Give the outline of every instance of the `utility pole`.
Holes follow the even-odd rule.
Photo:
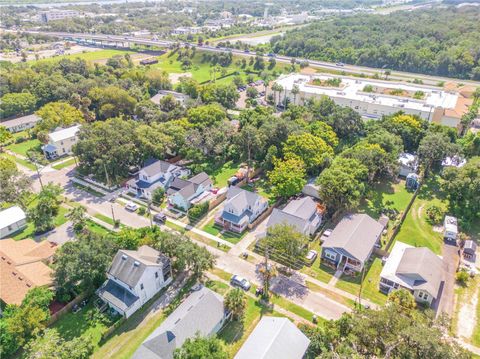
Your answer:
[[[103,162],[103,165],[106,177],[108,187],[110,187],[110,180],[106,167],[105,162]]]
[[[361,278],[360,286],[358,294],[358,299],[359,307],[361,307],[361,297],[363,286],[364,279],[365,273],[365,264],[362,269]]]
[[[150,222],[150,227],[153,227],[153,223],[151,209],[151,200],[148,200],[148,205],[147,210],[148,208],[148,214]]]
[[[44,188],[43,183],[41,177],[40,171],[39,170],[36,156],[33,155],[29,153],[30,154],[27,154],[28,159],[34,164],[41,187],[42,191]]]
[[[115,226],[116,221],[114,213],[113,204],[111,204],[111,207],[112,217],[114,224],[114,228]]]

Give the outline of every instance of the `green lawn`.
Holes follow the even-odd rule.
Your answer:
[[[63,59],[68,59],[72,60],[78,58],[82,59],[86,61],[92,61],[105,60],[117,55],[121,55],[122,56],[128,53],[131,54],[135,53],[135,51],[126,50],[104,49],[104,50],[84,52],[82,53],[68,55],[64,55],[53,57],[46,59],[42,59],[29,61],[29,63],[48,63],[55,62],[59,61]]]
[[[440,189],[440,183],[441,179],[437,176],[428,180],[423,184],[419,193],[406,217],[406,218],[395,240],[419,247],[427,247],[437,254],[441,254],[443,241],[443,236],[441,232],[435,232],[432,225],[427,220],[425,212],[429,205],[434,204],[446,209],[447,204]]]
[[[404,211],[413,195],[413,192],[408,191],[405,187],[405,181],[402,180],[397,183],[386,183],[376,184],[373,189],[368,193],[366,197],[362,202],[359,209],[360,212],[364,212],[377,219],[379,218],[383,209],[387,206],[396,209],[399,213]]]
[[[219,187],[223,187],[227,186],[227,182],[229,178],[236,174],[237,170],[238,172],[239,165],[238,163],[234,163],[231,161],[225,163],[222,167],[215,167],[211,166],[211,168],[207,168],[206,171],[213,180],[215,186]]]
[[[23,166],[29,169],[34,171],[36,169],[35,165],[28,161],[6,153],[2,153],[1,156],[9,159],[14,162]]]
[[[95,222],[89,219],[87,219],[87,228],[92,232],[103,236],[104,235],[112,233],[111,231]]]
[[[66,314],[53,324],[52,328],[56,329],[62,338],[68,341],[74,338],[80,337],[86,341],[91,341],[95,348],[97,348],[101,340],[103,333],[115,322],[106,315],[102,316],[104,319],[100,320],[93,315],[97,311],[91,303],[76,313],[70,312]]]
[[[65,161],[58,164],[52,166],[52,168],[57,169],[55,170],[60,170],[64,168],[72,165],[75,164],[75,160],[73,157]]]
[[[262,179],[250,184],[242,186],[241,188],[251,192],[254,192],[263,197],[269,200],[269,204],[271,205],[275,203],[276,199],[271,192],[269,187],[264,179]]]
[[[97,213],[93,216],[96,218],[100,220],[113,226],[114,224],[114,222],[112,218],[99,213]]]
[[[33,238],[35,235],[35,230],[34,226],[32,222],[28,222],[27,227],[22,231],[12,237],[15,240],[20,240],[28,238]],[[54,222],[54,226],[57,227],[67,222],[68,219],[64,216],[68,213],[68,209],[64,207],[60,206],[58,215],[55,217]],[[35,202],[34,200],[31,204],[31,206],[33,206]]]
[[[386,303],[387,296],[380,292],[379,287],[380,275],[382,268],[381,258],[375,257],[374,261],[366,269],[365,277],[363,282],[362,297],[368,299],[374,303],[382,305]],[[362,276],[359,272],[355,277],[344,275],[337,281],[336,287],[352,294],[358,295],[360,287],[360,283]]]
[[[214,219],[211,220],[211,221],[207,223],[204,227],[200,228],[204,231],[227,241],[234,244],[238,243],[248,232],[248,230],[245,230],[242,234],[226,231],[222,233],[221,234],[222,228],[214,223]]]
[[[31,139],[22,142],[10,144],[6,148],[13,152],[14,152],[25,157],[27,156],[27,152],[30,150],[36,150],[40,152],[41,142],[37,139]]]

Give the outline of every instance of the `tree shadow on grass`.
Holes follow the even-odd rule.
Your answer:
[[[229,321],[221,331],[219,334],[219,338],[223,340],[226,344],[230,344],[234,343],[238,341],[242,338],[245,329],[243,321]]]

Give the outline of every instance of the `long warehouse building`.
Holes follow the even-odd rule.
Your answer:
[[[309,100],[326,96],[330,98],[338,105],[350,107],[361,114],[365,118],[379,119],[384,115],[389,115],[401,111],[407,114],[417,115],[426,120],[447,126],[459,128],[462,115],[467,112],[472,100],[454,90],[445,91],[441,88],[407,83],[321,74],[310,75],[306,74],[287,74],[279,77],[275,82],[283,87],[279,95],[274,94],[275,101],[279,104],[285,103],[285,95],[291,103],[302,104]],[[295,87],[297,91],[291,91]]]

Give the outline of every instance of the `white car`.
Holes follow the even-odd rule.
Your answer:
[[[237,275],[233,275],[231,278],[230,282],[232,286],[239,287],[244,290],[247,291],[249,290],[251,286],[250,282],[246,279],[242,277]]]
[[[306,260],[311,263],[314,262],[317,257],[318,254],[317,251],[313,250],[309,250],[309,251],[306,256]]]
[[[129,202],[125,205],[125,209],[129,211],[135,212],[139,207],[138,205],[133,202],[129,201],[131,202]]]

